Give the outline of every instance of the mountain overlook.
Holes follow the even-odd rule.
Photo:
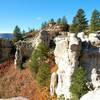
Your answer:
[[[13,34],[11,33],[0,33],[0,38],[12,39],[13,38]]]

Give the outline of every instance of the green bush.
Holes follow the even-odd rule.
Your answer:
[[[86,85],[87,80],[86,77],[86,72],[84,68],[80,66],[81,67],[79,67],[75,70],[73,75],[72,78],[72,83],[70,88],[71,94],[72,92],[73,97],[78,98],[75,100],[77,100],[82,96],[88,92],[88,89]]]
[[[50,83],[49,85],[50,81],[50,75],[51,77],[49,65],[47,63],[43,63],[40,67],[38,72],[37,75],[36,79],[39,85],[41,86],[45,86],[49,87]]]

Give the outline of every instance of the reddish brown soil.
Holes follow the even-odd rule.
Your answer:
[[[0,64],[0,98],[8,98],[18,96],[23,96],[29,98],[29,100],[56,100],[56,98],[54,97],[51,98],[49,94],[49,92],[47,88],[46,87],[42,88],[39,88],[36,84],[35,80],[34,80],[32,75],[30,71],[26,65],[25,66],[26,68],[21,71],[15,68],[13,59],[10,59],[8,60],[2,64]]]

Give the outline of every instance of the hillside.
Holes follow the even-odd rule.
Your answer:
[[[30,100],[47,100],[48,97],[51,100],[57,100],[53,98],[54,99],[50,98],[49,93],[47,89],[48,88],[43,87],[45,88],[39,88],[36,84],[36,82],[33,77],[29,69],[28,68],[27,64],[23,65],[25,66],[25,69],[21,71],[17,69],[15,69],[15,66],[13,60],[15,59],[10,59],[8,60],[2,64],[0,64],[0,98],[9,98],[19,96],[27,97]]]

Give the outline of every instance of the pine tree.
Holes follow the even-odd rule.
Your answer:
[[[67,20],[65,16],[63,16],[61,20],[61,24],[63,25],[67,25]]]
[[[88,25],[88,21],[85,17],[85,13],[83,9],[79,9],[77,12],[76,16],[73,18],[73,22],[70,29],[71,32],[80,32],[85,31],[85,30]]]
[[[22,36],[20,28],[17,26],[16,26],[13,33],[14,35],[14,36],[13,40],[16,42],[20,40],[22,40]]]
[[[43,29],[47,26],[47,22],[45,22],[41,24],[41,29]]]
[[[68,25],[66,17],[64,17],[66,16],[62,17],[61,21],[61,25],[63,29],[63,31],[69,31],[69,25]]]
[[[26,34],[25,30],[24,29],[22,32],[23,38]]]
[[[80,66],[81,67],[79,67],[76,69],[75,70],[72,77],[72,81],[71,85],[70,90],[74,97],[77,97],[78,99],[82,96],[88,92],[88,89],[86,85],[87,82],[86,75],[87,74],[85,69],[84,68]],[[75,100],[74,98],[73,100]]]
[[[53,19],[49,20],[49,23],[54,25],[55,23],[54,19],[52,18]]]
[[[38,73],[37,74],[37,78],[36,78],[39,85],[41,86],[45,86],[49,87],[50,83],[50,75],[51,77],[49,65],[47,63],[43,63],[40,67]]]
[[[92,32],[100,30],[100,12],[99,11],[95,9],[92,14],[90,22],[90,31]]]
[[[47,58],[48,54],[48,46],[43,43],[41,43],[37,46],[37,50],[36,48],[32,53],[30,65],[30,69],[33,74],[36,75],[38,71],[39,68],[46,58]]]
[[[57,24],[60,25],[61,23],[61,18],[58,18],[57,20]]]

